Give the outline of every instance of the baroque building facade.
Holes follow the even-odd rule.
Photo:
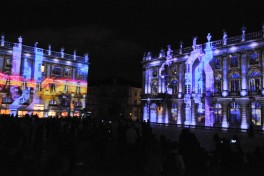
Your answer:
[[[1,114],[11,114],[20,116],[24,116],[26,114],[36,114],[40,117],[57,116],[79,116],[82,109],[86,108],[87,82],[89,63],[88,53],[83,57],[77,56],[75,50],[73,55],[65,54],[62,47],[60,52],[51,51],[51,44],[47,50],[38,47],[36,42],[34,47],[26,46],[22,44],[22,37],[18,37],[18,43],[13,43],[6,41],[4,36],[1,37],[0,56],[0,106]]]
[[[181,41],[179,49],[173,51],[169,45],[167,51],[161,50],[159,54],[155,56],[149,52],[143,56],[143,91],[142,98],[143,120],[155,123],[171,123],[185,125],[248,129],[250,125],[256,129],[264,130],[264,108],[264,24],[261,31],[250,33],[246,33],[246,27],[241,28],[241,35],[233,37],[228,37],[227,32],[223,31],[223,38],[212,42],[210,32],[207,36],[207,42],[204,44],[197,44],[197,37],[193,37],[193,43],[192,47],[184,48]]]

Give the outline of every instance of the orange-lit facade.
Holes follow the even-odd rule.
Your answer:
[[[1,114],[12,114],[21,117],[27,114],[36,114],[40,117],[57,116],[79,116],[82,109],[86,108],[87,83],[89,63],[88,53],[83,56],[85,57],[76,56],[76,52],[71,55],[64,53],[63,47],[60,52],[55,52],[51,50],[51,46],[49,46],[47,50],[37,47],[37,42],[34,47],[26,46],[22,44],[22,37],[18,37],[18,43],[13,43],[5,41],[4,36],[2,36],[0,50],[0,108]]]

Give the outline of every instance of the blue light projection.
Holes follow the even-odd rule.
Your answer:
[[[247,107],[251,106],[252,114],[251,122],[258,126],[262,125],[261,108],[260,98],[256,102],[252,103],[252,97],[264,95],[264,77],[260,68],[263,67],[264,63],[261,58],[260,51],[256,50],[256,47],[260,47],[260,42],[247,42],[247,40],[252,40],[251,36],[264,37],[264,32],[249,35],[245,34],[245,30],[242,32],[243,36],[235,37],[231,39],[227,38],[227,33],[223,32],[223,39],[219,41],[211,42],[212,35],[208,34],[206,43],[202,45],[196,44],[197,37],[193,37],[193,43],[192,47],[183,49],[181,45],[178,55],[174,53],[169,45],[167,52],[161,50],[158,57],[154,57],[149,53],[143,57],[146,70],[144,72],[144,91],[146,98],[144,102],[143,113],[143,120],[148,120],[155,123],[175,123],[185,125],[194,125],[203,124],[204,126],[235,127],[246,129],[250,120],[247,113]],[[154,68],[159,67],[157,76],[153,76]],[[235,45],[236,41],[240,45]],[[253,51],[247,51],[253,48]]]

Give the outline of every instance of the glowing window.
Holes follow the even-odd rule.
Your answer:
[[[261,104],[257,102],[252,102],[251,105],[251,115],[252,119],[251,119],[253,124],[259,126],[261,126]]]
[[[253,70],[255,71],[251,71],[249,74],[249,77],[261,77],[261,73],[259,71]]]
[[[57,104],[56,100],[53,99],[49,101],[49,104],[52,105],[57,105]]]
[[[52,72],[53,75],[56,76],[61,76],[62,71],[61,70],[60,66],[58,65],[53,65]]]
[[[230,79],[239,79],[240,78],[240,74],[236,72],[235,71],[232,75],[231,73]]]

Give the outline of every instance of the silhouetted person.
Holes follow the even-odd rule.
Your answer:
[[[163,163],[163,174],[166,176],[183,176],[185,172],[185,166],[184,161],[182,156],[179,152],[179,144],[176,142],[172,142],[170,145],[168,154],[167,155]]]

